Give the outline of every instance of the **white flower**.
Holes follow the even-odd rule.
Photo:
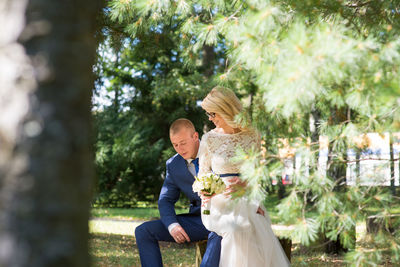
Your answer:
[[[194,182],[192,187],[194,192],[198,193],[203,192],[211,195],[214,194],[218,194],[222,193],[225,189],[225,185],[221,178],[217,175],[212,173],[207,174],[200,177],[195,177],[195,182]]]

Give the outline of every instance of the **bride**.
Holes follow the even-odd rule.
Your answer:
[[[208,230],[215,232],[222,237],[221,248],[220,267],[258,267],[267,266],[275,267],[290,266],[289,262],[272,230],[268,215],[260,201],[250,200],[245,197],[233,200],[221,193],[210,198],[202,196],[204,202],[208,202],[210,215],[202,214],[202,222]],[[247,149],[260,147],[260,136],[253,130],[242,128],[234,122],[234,117],[243,110],[239,100],[231,90],[221,87],[215,87],[202,102],[202,106],[211,121],[215,124],[216,128],[203,135],[200,146],[199,155],[199,176],[212,172],[219,174],[227,185],[239,175],[240,163],[235,163],[231,161],[239,147]]]

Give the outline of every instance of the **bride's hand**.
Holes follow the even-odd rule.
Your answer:
[[[238,176],[236,176],[226,180],[230,183],[229,184],[226,188],[223,194],[227,197],[234,196],[242,196],[245,192],[247,184],[246,181],[242,181]]]
[[[215,194],[211,195],[212,196],[208,195],[207,194],[206,196],[204,192],[200,192],[200,197],[202,201],[202,205],[204,208],[205,204],[207,204]]]
[[[261,215],[264,216],[265,214],[264,210],[259,206],[256,212],[256,213]]]

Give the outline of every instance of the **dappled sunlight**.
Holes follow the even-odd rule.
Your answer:
[[[140,261],[134,235],[135,228],[145,220],[116,219],[121,215],[117,213],[125,214],[125,216],[134,216],[134,213],[119,209],[119,212],[110,210],[109,212],[114,213],[115,217],[101,218],[92,219],[89,224],[91,236],[90,243],[94,266],[140,266]],[[299,240],[294,239],[292,247],[292,266],[327,266],[331,267],[342,266],[346,266],[344,255],[330,254],[325,253],[319,245],[313,245],[308,247],[301,245]],[[188,244],[180,244],[165,242],[160,242],[160,246],[163,256],[164,266],[178,267],[179,266],[195,266],[195,247],[194,243]],[[368,236],[365,222],[358,222],[356,226],[356,249],[371,249],[368,240],[372,237]],[[293,225],[285,225],[273,224],[272,227],[275,234],[281,237],[289,237],[295,229]],[[392,266],[388,257],[386,266]]]
[[[109,267],[116,266],[140,266],[140,260],[135,238],[131,236],[112,234],[103,234],[97,233],[91,235],[90,242],[90,251],[92,258],[93,266]],[[195,266],[195,248],[194,244],[180,244],[164,242],[160,242],[161,254],[162,252],[164,266],[177,267],[181,266],[188,267]]]
[[[102,220],[96,219],[98,220],[91,220],[89,223],[89,227],[90,233],[97,233],[114,234],[123,235],[134,236],[134,232],[136,227],[139,226],[142,222],[125,221],[115,220]]]

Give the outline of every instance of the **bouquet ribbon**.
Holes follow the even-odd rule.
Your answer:
[[[221,177],[237,176],[240,176],[240,173],[226,173],[224,174],[216,174],[219,175]]]

